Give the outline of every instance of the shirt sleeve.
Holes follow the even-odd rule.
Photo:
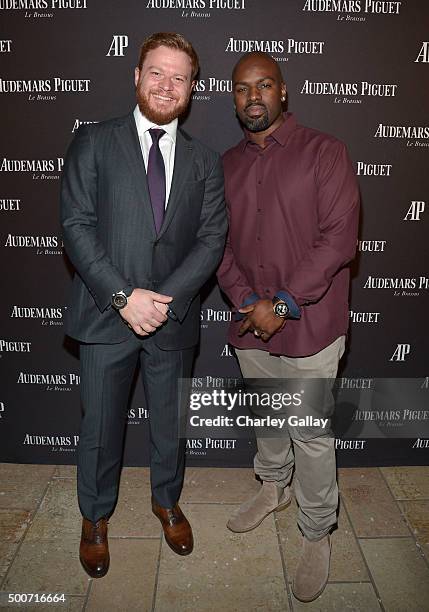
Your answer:
[[[359,216],[359,191],[355,173],[344,144],[339,141],[331,142],[320,151],[318,165],[316,172],[317,204],[319,223],[319,235],[304,257],[296,266],[285,287],[279,288],[288,293],[298,306],[317,302],[328,290],[335,274],[353,258],[356,250]]]
[[[217,272],[217,277],[220,287],[230,300],[236,309],[250,304],[260,298],[254,291],[245,275],[237,263],[235,258],[230,239],[230,233],[228,232],[223,258]],[[230,209],[227,201],[227,206],[228,224],[230,220]],[[258,296],[250,302],[245,301],[253,296]]]

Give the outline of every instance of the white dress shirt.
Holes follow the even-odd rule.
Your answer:
[[[134,110],[134,115],[144,162],[146,170],[147,171],[149,152],[152,145],[152,139],[148,129],[154,128],[163,129],[166,133],[160,138],[159,143],[160,150],[164,161],[166,177],[166,198],[165,205],[167,208],[173,174],[175,154],[176,138],[178,122],[177,118],[165,125],[159,126],[149,121],[140,111],[138,104]]]

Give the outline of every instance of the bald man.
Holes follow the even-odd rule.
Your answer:
[[[230,324],[229,341],[235,348],[243,378],[308,379],[328,380],[329,393],[345,348],[348,319],[349,262],[354,257],[358,226],[359,194],[355,174],[344,144],[333,137],[298,124],[293,114],[283,111],[287,90],[278,64],[266,53],[249,53],[240,59],[233,71],[233,96],[237,115],[244,129],[244,139],[223,155],[227,209],[229,213],[230,228],[224,257],[218,272],[219,283],[238,313]],[[293,583],[293,593],[301,601],[309,603],[321,594],[328,580],[331,544],[330,533],[336,522],[338,495],[334,441],[331,431],[322,429],[291,429],[283,436],[257,437],[258,451],[254,461],[255,472],[263,483],[256,497],[245,502],[229,520],[228,528],[237,533],[254,529],[270,514],[287,506],[291,498],[289,487],[294,470],[294,493],[299,506],[298,525],[303,535],[301,556]]]

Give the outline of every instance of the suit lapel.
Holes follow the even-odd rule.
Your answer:
[[[142,201],[142,208],[144,216],[155,239],[156,233],[152,208],[148,186],[146,172],[139,139],[133,113],[123,119],[125,120],[117,127],[116,134],[125,158],[129,165],[131,171],[130,175],[131,181],[134,185],[137,193]]]
[[[165,215],[158,238],[162,236],[167,229],[180,205],[180,200],[184,185],[189,176],[190,171],[193,163],[193,149],[191,140],[187,137],[178,129],[177,131],[174,167],[171,187]]]

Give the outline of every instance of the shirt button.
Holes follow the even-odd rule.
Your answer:
[[[267,287],[267,289],[265,289],[265,291],[268,295],[270,292],[270,291]]]
[[[260,180],[257,181],[259,185],[260,184],[263,182]]]
[[[264,265],[263,264],[259,264],[260,269],[261,268],[264,268]]]
[[[261,208],[258,208],[257,211],[259,214],[261,212]]]
[[[258,240],[256,241],[258,241],[262,240],[261,239],[258,235],[256,239]]]

